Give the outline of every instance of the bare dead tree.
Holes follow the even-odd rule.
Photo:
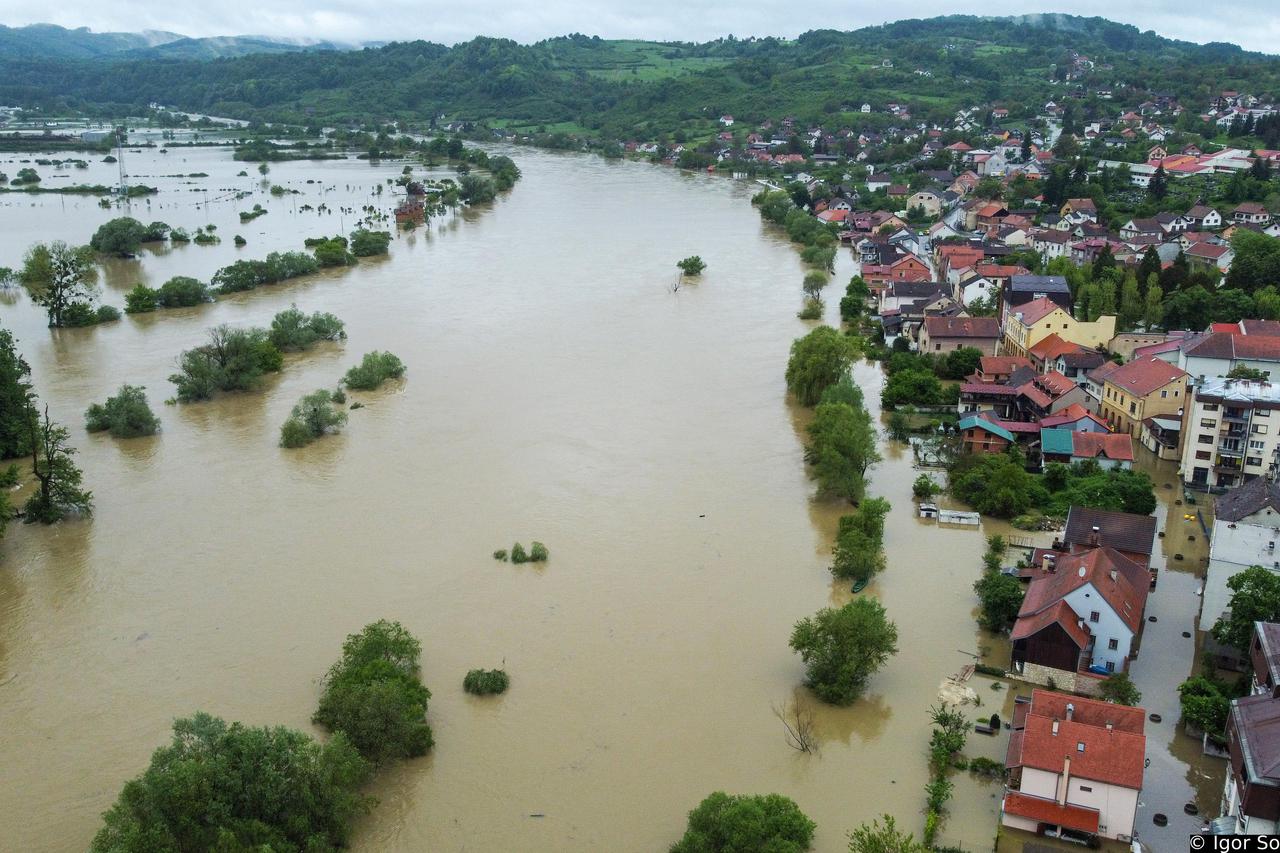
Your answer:
[[[805,753],[814,754],[819,753],[819,744],[814,729],[815,725],[813,710],[807,707],[802,707],[793,702],[784,703],[782,707],[772,706],[773,713],[783,724],[786,734],[786,741],[792,748]]]

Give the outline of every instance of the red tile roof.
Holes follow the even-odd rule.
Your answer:
[[[1029,349],[1028,353],[1043,361],[1052,360],[1065,353],[1083,351],[1087,349],[1081,345],[1064,340],[1056,333],[1052,333],[1039,341]]]
[[[1052,624],[1058,624],[1080,649],[1087,647],[1090,633],[1081,626],[1079,617],[1066,602],[1060,601],[1055,604],[1036,613],[1017,619],[1011,633],[1011,640],[1017,641],[1033,636]]]
[[[967,338],[996,340],[1000,335],[999,321],[995,318],[987,317],[945,317],[931,316],[924,319],[925,330],[930,338]]]
[[[1005,396],[1013,396],[1018,393],[1018,389],[1004,385],[989,383],[966,383],[961,386],[961,393],[982,394],[989,394]]]
[[[1073,448],[1072,457],[1092,459],[1101,458],[1119,461],[1134,461],[1132,438],[1128,434],[1118,433],[1112,434],[1083,432],[1077,431],[1072,434]]]
[[[1140,629],[1150,581],[1148,570],[1125,557],[1113,548],[1104,546],[1090,549],[1081,554],[1070,554],[1057,558],[1054,571],[1039,573],[1032,581],[1025,594],[1018,618],[1019,623],[1063,603],[1062,599],[1080,587],[1091,584],[1134,634]],[[1015,626],[1015,636],[1020,632]]]
[[[1055,399],[1073,390],[1077,387],[1073,381],[1056,370],[1052,370],[1038,377],[1033,381],[1048,394],[1052,395]]]
[[[977,264],[975,270],[978,275],[989,277],[1002,277],[1006,278],[1015,275],[1029,274],[1029,270],[1019,265],[985,264]]]
[[[1053,398],[1047,393],[1040,388],[1033,382],[1028,382],[1017,388],[1018,395],[1026,398],[1039,407],[1043,409],[1048,407],[1053,403]]]
[[[1037,689],[1033,694],[1018,744],[1011,741],[1006,763],[1008,767],[1030,767],[1058,774],[1062,773],[1066,759],[1070,759],[1070,776],[1141,790],[1145,757],[1144,710],[1086,698]],[[1072,720],[1066,720],[1068,704],[1072,711]],[[1015,708],[1015,722],[1019,714]]]
[[[1011,791],[1005,795],[1003,809],[1006,814],[1042,823],[1055,825],[1082,832],[1096,834],[1099,828],[1099,811],[1075,805],[1060,805],[1054,800],[1031,796],[1019,792]]]
[[[1115,386],[1130,394],[1140,397],[1144,397],[1186,375],[1184,371],[1166,361],[1153,357],[1152,358],[1135,360],[1120,366],[1106,377],[1106,382]]]
[[[1243,335],[1218,333],[1210,334],[1187,348],[1186,355],[1208,358],[1229,359],[1243,358],[1247,359],[1280,360],[1280,336],[1255,332]]]
[[[1026,359],[1021,357],[1001,356],[982,356],[980,360],[980,373],[985,374],[1007,374],[1020,367],[1031,367],[1030,362]]]
[[[1204,242],[1197,242],[1185,251],[1187,255],[1209,259],[1216,261],[1224,256],[1231,248],[1225,245],[1217,245]]]
[[[1041,419],[1038,425],[1044,428],[1055,428],[1078,423],[1083,420],[1091,420],[1101,426],[1106,426],[1105,422],[1095,415],[1089,412],[1080,403],[1073,403],[1054,416]]]

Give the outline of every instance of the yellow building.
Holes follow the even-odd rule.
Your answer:
[[[1115,315],[1105,315],[1092,322],[1078,321],[1067,311],[1047,297],[1041,297],[1019,306],[1006,306],[1003,319],[1003,335],[1000,354],[1005,356],[1026,357],[1029,349],[1051,334],[1056,334],[1065,341],[1078,344],[1091,349],[1103,346],[1114,337],[1116,320]]]
[[[1117,368],[1105,377],[1102,394],[1101,415],[1112,429],[1138,438],[1144,418],[1162,415],[1178,416],[1187,402],[1187,373],[1175,366],[1154,356],[1132,361]]]

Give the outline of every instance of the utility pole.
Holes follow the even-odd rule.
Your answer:
[[[118,195],[123,204],[128,205],[130,200],[128,195],[127,178],[124,149],[127,135],[127,127],[122,127],[116,130],[117,142],[117,158],[119,177]]]

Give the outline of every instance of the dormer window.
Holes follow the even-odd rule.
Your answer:
[[[1077,742],[1077,750],[1080,754],[1085,752],[1085,742]]]

